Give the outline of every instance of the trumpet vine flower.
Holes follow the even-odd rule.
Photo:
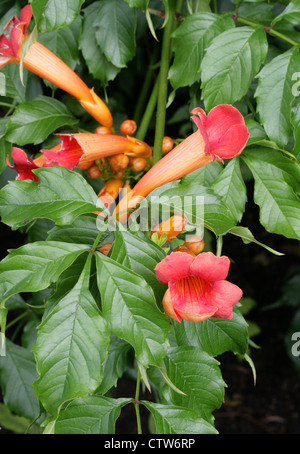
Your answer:
[[[78,75],[74,71],[52,52],[36,40],[29,48],[25,55],[23,55],[23,67],[35,74],[45,79],[78,99],[83,108],[100,123],[109,128],[113,127],[113,121],[111,113],[107,106],[97,95],[93,89],[88,88]],[[4,28],[4,32],[0,37],[0,68],[10,63],[15,63],[20,64],[22,56],[22,49],[24,41],[28,38],[27,29],[32,16],[32,10],[31,5],[27,5],[20,11],[20,20],[15,16],[11,18]]]
[[[116,213],[126,213],[118,215],[120,222],[124,222],[128,217],[127,212],[129,208],[134,208],[142,199],[146,197],[156,188],[170,182],[178,179],[191,172],[216,160],[223,162],[223,159],[232,158],[239,155],[246,145],[250,134],[245,124],[244,119],[240,112],[234,106],[225,104],[214,107],[207,116],[203,110],[199,108],[192,110],[193,115],[192,118],[199,129],[190,135],[154,165],[138,182],[131,192],[128,193],[127,200],[123,200],[122,205],[117,207]]]
[[[9,168],[17,171],[18,173],[16,180],[21,180],[30,179],[34,181],[38,181],[38,177],[31,171],[41,167],[47,167],[52,165],[46,162],[45,156],[41,156],[35,159],[30,157],[29,161],[27,155],[22,149],[16,147],[12,147],[11,154],[11,158],[13,159],[14,165],[10,164],[8,156],[6,158],[6,162]]]
[[[226,280],[229,271],[230,263],[229,259],[225,256],[219,257],[210,252],[203,252],[196,256],[183,252],[173,252],[154,267],[158,281],[169,285],[163,299],[163,305],[166,312],[170,317],[179,322],[183,319],[190,321],[197,322],[204,320],[211,317],[229,319],[233,317],[232,306],[238,302],[242,296],[242,290],[237,286]]]

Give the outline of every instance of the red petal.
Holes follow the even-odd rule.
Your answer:
[[[13,160],[15,165],[13,166],[9,165],[9,167],[17,171],[18,173],[16,180],[21,180],[30,179],[34,181],[38,181],[38,177],[31,171],[39,167],[31,160],[28,160],[27,155],[22,149],[14,147],[12,147],[11,156]]]
[[[71,170],[77,165],[83,153],[83,151],[76,140],[70,135],[58,135],[62,141],[61,147],[59,151],[47,150],[41,150],[47,160],[53,164],[62,166],[67,168]]]
[[[219,280],[223,280],[227,277],[230,265],[230,260],[225,256],[220,257],[216,256],[211,252],[203,252],[196,257],[190,268],[190,271],[193,276],[197,276],[211,283]]]
[[[223,280],[215,283],[211,289],[209,296],[209,300],[211,305],[215,306],[217,309],[213,317],[231,319],[233,314],[232,313],[232,306],[238,302],[241,298],[243,294],[242,290],[237,286],[227,281]]]
[[[32,9],[31,5],[26,5],[20,12],[20,23],[21,21],[24,25],[24,34],[31,20],[32,16]]]
[[[218,140],[211,143],[211,150],[213,153],[221,158],[227,159],[232,158],[239,155],[245,147],[247,143],[249,136],[250,135],[246,126],[234,125],[227,132],[227,133],[220,137]]]
[[[190,275],[190,267],[193,261],[194,261],[194,257],[189,254],[182,252],[173,252],[169,255],[159,263],[157,265],[155,268],[156,276],[159,281],[163,283],[173,282],[188,276]]]

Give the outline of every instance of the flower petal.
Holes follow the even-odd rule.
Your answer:
[[[163,283],[174,282],[187,276],[190,274],[190,267],[194,260],[194,257],[189,254],[182,252],[172,252],[171,254],[164,258],[161,262],[157,264],[155,268],[156,276],[159,281]]]
[[[82,149],[75,138],[71,135],[66,134],[64,135],[58,135],[62,141],[60,149],[58,151],[42,149],[41,151],[48,161],[53,164],[63,166],[71,170],[77,165],[83,153]]]
[[[216,256],[211,252],[203,252],[197,256],[191,266],[190,270],[192,275],[200,277],[205,280],[212,283],[219,280],[223,280],[227,277],[230,265],[230,260],[225,256],[220,257]]]
[[[209,296],[209,300],[211,305],[216,307],[217,311],[215,312],[214,317],[220,318],[231,319],[233,315],[232,310],[232,306],[238,302],[241,298],[243,294],[242,290],[237,286],[225,280],[222,280],[215,283],[211,289]]]
[[[32,172],[32,170],[40,167],[34,163],[32,159],[28,160],[27,155],[22,149],[16,147],[12,147],[11,156],[14,162],[14,166],[11,166],[7,159],[7,163],[9,167],[17,171],[18,173],[16,180],[21,180],[30,179],[34,181],[38,181],[38,177]]]
[[[237,156],[242,152],[246,145],[249,137],[249,133],[247,127],[244,125],[235,125],[228,129],[228,130],[224,135],[220,136],[218,140],[214,140],[213,142],[210,142],[211,148],[212,153],[217,156],[224,159],[228,159]]]

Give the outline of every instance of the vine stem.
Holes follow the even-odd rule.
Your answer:
[[[158,96],[156,117],[155,132],[153,152],[153,165],[160,160],[162,156],[162,146],[165,128],[166,110],[168,91],[168,75],[170,59],[171,41],[171,34],[173,30],[173,26],[175,15],[175,2],[171,0],[169,8],[169,17],[164,29],[163,36],[161,56],[161,63],[158,86]]]
[[[255,27],[259,27],[259,26],[265,29],[270,35],[275,36],[285,41],[293,46],[300,46],[300,43],[293,40],[279,32],[270,27],[265,27],[261,24],[250,21],[239,16],[235,19],[235,20],[240,23],[251,26]]]
[[[216,256],[220,257],[222,253],[223,240],[223,236],[221,235],[220,234],[217,238],[217,239]]]
[[[141,376],[139,368],[138,367],[137,373],[136,388],[135,397],[135,401],[134,405],[136,414],[137,424],[138,434],[142,434],[141,421],[139,407],[139,396],[140,388]]]
[[[154,86],[150,97],[146,108],[141,122],[137,131],[135,137],[141,140],[144,140],[146,134],[157,102],[158,90],[158,79],[157,79]]]

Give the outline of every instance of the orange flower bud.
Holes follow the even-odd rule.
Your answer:
[[[124,121],[123,121],[120,126],[120,133],[125,136],[129,135],[130,136],[134,134],[137,128],[136,122],[133,120],[128,119]]]
[[[145,169],[147,165],[147,160],[143,157],[138,157],[130,159],[129,166],[130,169],[136,172],[139,172]]]
[[[95,133],[100,134],[106,135],[108,134],[112,134],[112,132],[110,128],[104,126],[100,126],[96,128]]]
[[[104,244],[97,250],[101,253],[107,256],[112,246],[112,243],[106,243]]]
[[[162,222],[156,226],[153,230],[151,236],[154,232],[155,233],[157,234],[159,238],[164,234],[166,234],[168,238],[167,241],[168,242],[174,239],[179,235],[186,225],[188,221],[187,220],[184,216],[179,215],[175,215],[173,216],[167,220]]]
[[[94,161],[95,160],[85,160],[87,161],[79,162],[76,166],[76,168],[80,170],[84,170],[89,169],[92,165],[93,167]]]
[[[191,251],[196,255],[202,252],[205,246],[205,243],[201,236],[196,235],[187,239],[183,246],[190,250]]]
[[[87,171],[87,173],[88,177],[92,179],[96,179],[100,177],[101,175],[101,171],[97,165],[92,165]]]
[[[183,245],[179,245],[181,246],[177,246],[173,251],[174,252],[184,252],[193,256],[194,257],[196,257],[196,255],[189,249]]]
[[[124,176],[124,170],[116,170],[118,171],[113,172],[113,177],[117,179],[122,179]]]
[[[174,140],[172,138],[168,136],[164,136],[163,140],[162,149],[162,154],[164,155],[166,154],[173,149],[174,144]]]
[[[109,158],[109,162],[111,167],[113,171],[117,171],[122,169],[126,169],[128,167],[129,161],[129,157],[126,155],[122,153],[118,154],[117,154]]]

